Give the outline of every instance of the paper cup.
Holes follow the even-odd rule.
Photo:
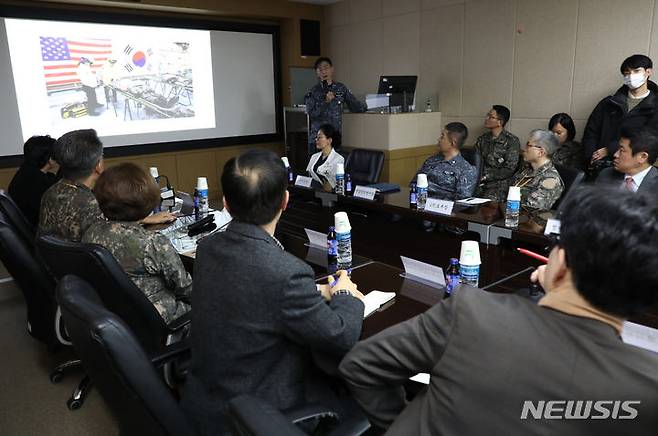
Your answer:
[[[460,265],[480,265],[481,263],[480,253],[479,249],[479,245],[477,241],[462,241],[460,256]]]
[[[428,186],[427,175],[422,173],[421,173],[417,175],[417,187],[420,188],[427,188]]]
[[[346,233],[351,231],[351,227],[349,219],[346,212],[338,212],[334,214],[335,228],[335,233]]]

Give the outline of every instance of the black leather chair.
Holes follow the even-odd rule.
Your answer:
[[[475,185],[476,187],[479,183],[480,179],[482,175],[482,158],[480,153],[474,146],[469,148],[462,148],[460,151],[465,160],[470,164],[475,167],[477,176],[477,181]]]
[[[148,354],[156,354],[171,341],[171,336],[181,332],[182,327],[188,324],[190,320],[189,313],[167,324],[147,297],[131,280],[110,252],[100,245],[63,241],[51,236],[42,235],[38,237],[36,243],[38,251],[53,274],[59,279],[68,274],[73,274],[85,280],[97,291],[105,306],[111,311],[121,317],[131,329]]]
[[[45,344],[50,352],[56,352],[62,344],[69,346],[67,334],[60,322],[57,305],[55,299],[55,289],[56,283],[54,279],[34,252],[34,246],[29,246],[13,225],[9,223],[3,212],[0,212],[0,259],[24,295],[27,308],[27,330],[34,337]],[[74,359],[65,362],[57,366],[50,374],[50,380],[54,383],[59,382],[67,371],[81,368],[80,360]],[[84,395],[87,388],[87,382],[84,378],[74,392],[74,395]],[[76,409],[78,405],[71,397],[67,403],[71,410]]]
[[[25,217],[22,212],[8,194],[0,189],[0,212],[2,212],[9,223],[13,225],[17,232],[25,241],[33,252],[34,250],[35,230]]]
[[[382,151],[362,149],[353,149],[347,158],[345,165],[345,172],[350,174],[353,185],[368,185],[378,183],[382,170],[384,162],[384,154]]]
[[[149,357],[131,330],[124,321],[104,307],[98,295],[90,285],[78,277],[67,275],[61,280],[57,289],[57,296],[67,328],[73,340],[74,346],[93,382],[118,421],[121,435],[164,435],[179,436],[194,435],[195,431],[178,405],[173,393],[163,382],[155,368],[176,357],[186,350],[175,345],[163,350],[162,354]]]
[[[573,168],[569,167],[559,164],[554,164],[554,165],[560,176],[564,184],[564,188],[563,192],[561,196],[556,202],[553,206],[553,209],[558,209],[564,198],[565,198],[569,195],[570,191],[576,187],[584,181],[585,175],[583,171]]]

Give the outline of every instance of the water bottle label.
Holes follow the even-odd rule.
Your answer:
[[[519,212],[520,208],[520,202],[517,200],[510,200],[512,201],[507,201],[507,209],[511,212]]]
[[[352,185],[351,181],[347,181],[346,184],[346,190],[347,192],[351,192],[352,190]]]
[[[446,292],[450,294],[453,290],[459,286],[461,278],[460,275],[455,274],[453,275],[448,275],[446,278]]]
[[[414,204],[417,203],[417,194],[415,193],[411,193],[410,196],[410,203]]]
[[[337,241],[335,240],[328,240],[327,243],[328,251],[328,255],[331,256],[337,256]]]
[[[461,265],[461,278],[463,283],[468,284],[473,286],[477,286],[479,281],[479,277],[480,265]]]

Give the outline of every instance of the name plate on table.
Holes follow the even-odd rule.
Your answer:
[[[299,175],[297,175],[294,185],[297,186],[310,188],[313,180],[311,177],[310,177]]]
[[[400,256],[405,272],[403,276],[429,285],[435,287],[445,287],[445,276],[442,268],[413,259],[402,256]]]
[[[552,218],[547,220],[546,226],[545,228],[544,235],[556,234],[559,235],[560,233],[560,229],[561,221],[557,219],[552,219]]]
[[[377,190],[374,188],[365,186],[357,185],[354,191],[354,192],[353,196],[356,197],[365,199],[370,200],[374,200]]]
[[[445,215],[451,215],[454,205],[454,201],[449,201],[433,198],[428,198],[425,207],[425,211]]]

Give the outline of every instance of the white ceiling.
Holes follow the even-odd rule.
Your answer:
[[[336,3],[341,0],[289,0],[289,1],[305,3],[323,5],[327,5],[331,4]]]

